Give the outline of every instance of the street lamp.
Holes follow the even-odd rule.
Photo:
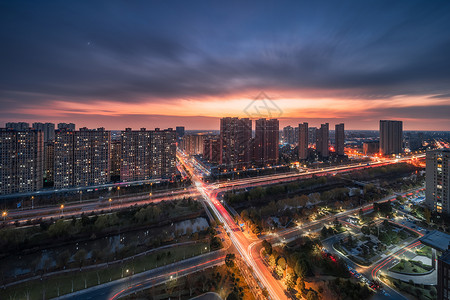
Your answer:
[[[61,215],[63,215],[63,212],[64,206],[62,203],[60,206],[61,211]]]
[[[111,211],[111,206],[112,200],[110,197],[109,200],[108,200],[110,205],[110,209]]]
[[[7,216],[7,212],[5,211],[4,212],[3,210],[2,215],[5,222]]]
[[[32,209],[34,209],[34,196],[31,197],[32,203]]]

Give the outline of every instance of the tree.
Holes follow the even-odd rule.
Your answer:
[[[267,254],[270,255],[272,254],[272,247],[271,242],[270,244],[267,240],[263,240],[262,245],[264,248]]]
[[[305,285],[304,280],[302,277],[298,277],[296,283],[296,289],[299,294],[302,294],[305,289]]]
[[[57,260],[58,267],[63,268],[65,268],[66,267],[68,262],[70,258],[70,254],[68,250],[65,250],[58,255]]]
[[[287,288],[290,289],[294,288],[295,284],[295,273],[293,269],[289,267],[288,267],[286,272],[285,281],[284,281]]]
[[[318,300],[319,298],[317,292],[314,290],[309,290],[306,296],[306,299],[309,300]]]
[[[272,253],[269,258],[269,264],[271,267],[275,267],[276,265],[276,256]]]
[[[361,228],[361,232],[366,235],[369,235],[370,233],[370,228],[367,226],[362,226]]]
[[[75,261],[79,266],[81,268],[87,255],[86,250],[82,249],[80,249],[75,253],[74,258]]]
[[[235,266],[234,265],[235,254],[227,254],[225,260],[226,265],[231,268]]]
[[[277,265],[281,267],[282,270],[285,270],[286,268],[286,259],[284,257],[280,257],[277,262]]]
[[[298,261],[297,262],[294,269],[298,277],[303,279],[306,275],[308,270],[308,268],[305,261],[303,259]]]

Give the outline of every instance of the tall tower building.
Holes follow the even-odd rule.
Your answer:
[[[345,154],[344,150],[345,140],[345,136],[344,123],[340,123],[335,125],[335,150],[337,155],[342,156]]]
[[[44,143],[44,179],[47,184],[49,184],[54,182],[54,141],[50,141],[46,143]]]
[[[43,132],[44,134],[44,142],[46,143],[50,141],[54,141],[55,137],[55,124],[51,123],[36,123],[36,122],[32,124],[33,129],[39,130]]]
[[[54,151],[55,155],[54,170],[54,188],[64,188],[76,186],[84,186],[105,184],[110,181],[110,142],[111,138],[110,131],[105,131],[103,127],[95,130],[91,130],[86,128],[82,128],[78,131],[74,131],[67,129],[56,130]]]
[[[316,144],[317,138],[317,128],[315,127],[309,127],[308,132],[308,134],[309,132],[308,137],[309,135],[308,140],[309,138],[308,143],[311,144]]]
[[[278,160],[278,155],[279,151],[278,147],[279,143],[279,122],[277,119],[273,119],[267,120],[263,118],[255,121],[255,156],[254,158],[256,162],[261,165],[272,164],[277,164]]]
[[[186,154],[191,155],[195,155],[203,153],[204,143],[204,141],[206,137],[205,135],[193,134],[191,135],[186,135],[183,137],[182,148],[184,150]]]
[[[450,214],[450,149],[439,149],[435,150],[427,151],[426,156],[426,197],[425,204],[432,210],[441,213]]]
[[[59,128],[57,129],[65,129],[73,131],[75,131],[75,124],[73,123],[59,123],[57,127]]]
[[[130,128],[126,128],[121,134],[121,150],[120,173],[120,181],[129,181],[146,180],[151,178],[150,167],[151,169],[151,131],[144,128],[139,129],[141,130],[133,130]]]
[[[0,129],[0,194],[6,194],[30,192],[37,191],[43,187],[43,132],[29,129],[23,130]]]
[[[220,138],[217,136],[209,136],[206,140],[205,138],[204,145],[203,156],[208,162],[213,163],[219,163],[220,159],[221,147]]]
[[[324,123],[326,124],[321,124],[321,126],[319,130],[318,128],[317,137],[316,148],[318,152],[322,157],[323,158],[328,158],[329,156],[329,123]]]
[[[308,124],[309,123],[305,122],[303,124],[299,124],[299,131],[298,129],[299,135],[298,150],[299,160],[306,160],[308,157],[308,146],[309,142],[308,137],[309,130],[308,129]]]
[[[151,132],[151,162],[150,169],[152,178],[168,178],[176,173],[176,132],[171,128],[164,130],[160,130],[159,128],[155,128],[155,130]]]
[[[114,177],[114,180],[118,180],[116,179],[120,177],[121,155],[122,153],[122,144],[120,138],[119,140],[115,139],[116,140],[111,140],[111,159],[110,157],[111,163],[111,172],[110,170],[111,177]]]
[[[283,143],[288,144],[294,144],[294,128],[289,125],[283,128]]]
[[[403,140],[403,136],[402,121],[380,120],[380,150],[381,154],[385,155],[398,154],[403,152],[402,145]]]
[[[9,122],[5,124],[6,129],[10,129],[18,131],[24,131],[29,129],[30,128],[29,123],[23,122]]]
[[[221,147],[220,164],[233,168],[241,168],[250,165],[251,149],[252,127],[252,121],[247,118],[232,118],[228,117],[220,119],[220,131]]]

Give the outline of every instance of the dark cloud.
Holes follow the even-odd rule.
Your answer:
[[[201,98],[207,96],[222,96],[249,90],[281,90],[298,91],[299,97],[305,89],[318,89],[335,92],[336,97],[351,98],[383,99],[398,95],[422,95],[439,94],[441,98],[450,93],[450,34],[450,3],[446,1],[377,1],[373,3],[358,1],[312,1],[256,2],[243,4],[239,2],[220,2],[213,6],[205,2],[74,1],[69,4],[56,1],[6,1],[0,5],[0,105],[11,110],[46,103],[51,100],[86,102],[94,100],[105,100],[123,102],[158,101],[180,98]]]

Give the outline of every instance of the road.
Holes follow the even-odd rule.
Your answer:
[[[224,263],[226,250],[219,250],[191,258],[172,264],[154,269],[117,280],[102,285],[96,286],[83,290],[56,298],[57,299],[84,300],[94,299],[97,300],[113,300],[118,298],[150,287],[161,284],[169,280],[174,279],[211,267],[219,265]]]

